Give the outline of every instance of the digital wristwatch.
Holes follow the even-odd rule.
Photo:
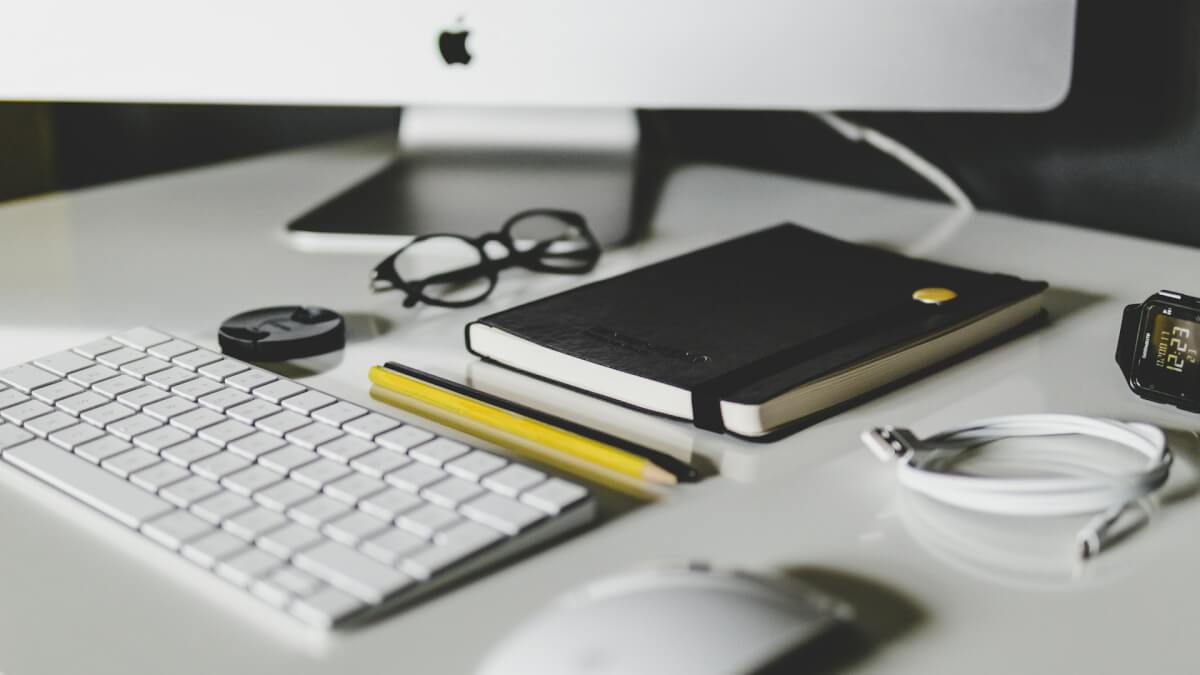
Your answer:
[[[1200,299],[1179,293],[1164,290],[1152,295],[1144,303],[1127,306],[1124,311],[1116,354],[1116,359],[1132,391],[1139,396],[1150,401],[1169,404],[1190,412],[1200,412],[1200,365],[1197,354],[1200,343]]]

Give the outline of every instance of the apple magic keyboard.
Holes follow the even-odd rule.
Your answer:
[[[323,629],[357,621],[415,600],[435,588],[587,523],[594,515],[594,500],[581,486],[397,420],[149,328],[138,328],[0,371],[0,458],[143,535],[146,546],[161,546],[178,553],[180,565],[196,565],[300,621]]]

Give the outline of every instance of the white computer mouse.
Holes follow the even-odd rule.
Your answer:
[[[477,671],[477,675],[739,675],[756,672],[850,617],[850,607],[799,582],[781,577],[751,574],[694,563],[635,571],[595,582],[566,595],[516,629],[491,650]]]

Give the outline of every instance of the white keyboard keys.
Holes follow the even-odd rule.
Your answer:
[[[131,528],[137,528],[148,521],[174,510],[171,505],[159,498],[75,456],[65,452],[44,441],[36,440],[3,451],[3,458],[11,463]]]
[[[54,444],[70,451],[83,444],[105,436],[105,432],[97,427],[86,423],[79,423],[50,434],[49,439]]]
[[[226,411],[229,416],[233,418],[249,424],[253,424],[258,420],[275,414],[283,410],[278,406],[263,400],[253,399],[245,403],[234,407]]]
[[[263,455],[287,445],[283,439],[264,432],[255,432],[232,441],[228,445],[229,450],[248,459],[256,459]]]
[[[68,379],[75,383],[85,387],[89,387],[96,383],[120,375],[117,371],[102,365],[95,365],[91,367],[70,373]]]
[[[8,424],[0,422],[0,451],[9,448],[33,439],[34,435],[18,426],[13,424]]]
[[[239,494],[249,496],[280,481],[281,477],[278,473],[272,471],[260,465],[253,465],[242,470],[229,475],[221,480],[221,485]]]
[[[257,540],[256,544],[265,550],[281,557],[290,559],[297,553],[326,539],[314,529],[293,522],[265,534]]]
[[[152,356],[169,361],[180,355],[196,350],[196,346],[181,340],[173,339],[164,343],[150,347],[147,351]]]
[[[426,504],[400,515],[396,520],[397,525],[419,536],[430,539],[440,530],[444,529],[461,520],[460,516],[453,511],[433,504]]]
[[[171,392],[190,401],[196,401],[204,396],[214,392],[219,391],[224,388],[221,384],[206,378],[197,378],[174,385],[170,389]]]
[[[191,439],[164,449],[160,453],[163,458],[181,466],[187,467],[194,463],[218,453],[220,448],[208,442],[195,438]]]
[[[0,410],[20,404],[31,400],[29,397],[14,389],[5,388],[4,390],[0,390]]]
[[[302,597],[310,595],[321,588],[321,582],[315,577],[292,566],[286,566],[270,574],[268,579],[285,589],[293,595]]]
[[[259,549],[251,548],[234,555],[224,560],[218,561],[215,568],[218,575],[236,585],[244,587],[282,565],[284,561],[279,558]]]
[[[135,436],[132,440],[135,445],[144,449],[161,455],[165,449],[188,440],[192,438],[187,433],[175,427],[163,426]]]
[[[226,384],[242,391],[247,392],[277,380],[276,376],[265,371],[257,369],[251,369],[230,377],[225,380]]]
[[[142,386],[142,387],[128,391],[117,396],[117,401],[132,408],[139,410],[149,405],[169,397],[169,393],[153,386]]]
[[[60,379],[54,374],[30,364],[23,364],[0,371],[0,382],[12,387],[28,395],[33,390],[56,382]]]
[[[253,541],[267,532],[287,524],[288,520],[281,514],[259,506],[253,506],[224,521],[222,527],[233,534],[249,541]]]
[[[202,367],[222,361],[222,357],[218,354],[204,349],[197,349],[172,358],[172,362],[176,365],[191,371],[196,371]]]
[[[249,499],[243,496],[220,488],[210,482],[215,490],[211,495],[198,501],[191,505],[191,511],[208,522],[215,524],[219,524],[254,507],[254,503]],[[195,477],[199,480],[207,480],[201,478]]]
[[[27,401],[4,409],[0,412],[0,417],[14,424],[24,424],[35,418],[54,412],[54,408],[40,401],[32,400]]]
[[[380,435],[375,440],[380,446],[403,452],[434,438],[434,434],[410,425],[406,425],[399,428]]]
[[[474,450],[469,453],[459,457],[447,463],[444,468],[447,472],[465,479],[477,482],[481,481],[484,477],[504,467],[508,462],[504,459],[491,453],[481,450]]]
[[[86,411],[81,414],[81,418],[86,421],[97,426],[103,427],[107,427],[107,425],[135,414],[134,410],[117,402],[112,402]]]
[[[342,436],[343,432],[337,428],[323,423],[313,423],[285,434],[285,438],[290,442],[296,445],[310,449],[314,449],[320,445]]]
[[[34,361],[35,365],[60,377],[67,377],[70,373],[96,365],[92,360],[71,351],[64,351]]]
[[[141,326],[129,330],[123,333],[112,336],[114,340],[140,351],[144,351],[153,346],[170,341],[171,337],[151,328],[147,327]]]
[[[96,361],[101,364],[111,368],[118,369],[123,365],[140,359],[145,358],[145,354],[137,350],[127,347],[123,347],[116,350],[104,353],[96,357]]]
[[[370,413],[364,416],[351,420],[343,425],[343,429],[349,433],[368,440],[374,439],[378,435],[399,427],[400,423],[392,418],[376,413]]]
[[[293,470],[290,474],[292,478],[314,489],[321,490],[327,484],[352,472],[347,466],[325,458],[321,458]]]
[[[350,595],[332,587],[326,587],[307,597],[297,599],[289,607],[290,613],[303,622],[318,628],[327,629],[355,613],[364,607],[364,603]]]
[[[350,473],[350,474],[325,486],[323,491],[327,494],[346,503],[353,505],[370,495],[380,491],[388,487],[381,480],[358,473]]]
[[[378,478],[407,464],[412,460],[402,453],[386,449],[378,449],[355,458],[350,463],[351,468],[361,473]]]
[[[199,408],[185,413],[174,416],[170,418],[170,423],[191,433],[196,433],[207,427],[226,421],[225,416],[208,409]]]
[[[83,388],[68,381],[59,381],[55,383],[36,389],[31,393],[35,398],[49,404],[54,404],[63,399],[80,394],[84,391]]]
[[[357,506],[363,511],[387,520],[393,520],[400,514],[425,504],[424,500],[411,493],[389,487],[381,491],[364,498]]]
[[[278,436],[283,436],[292,431],[299,429],[312,423],[310,418],[292,411],[285,410],[276,414],[258,419],[255,424],[259,428]]]
[[[337,399],[324,393],[310,390],[295,396],[290,397],[284,400],[281,404],[286,408],[307,415],[318,409],[335,403]]]
[[[172,484],[160,490],[160,496],[178,507],[186,508],[203,499],[221,492],[219,486],[213,482],[198,476],[192,476],[181,481]]]
[[[312,413],[312,417],[317,420],[333,426],[339,426],[348,421],[363,416],[367,414],[367,410],[359,406],[344,401],[340,401],[332,405],[321,408]]]
[[[131,440],[136,436],[158,428],[162,426],[161,422],[145,414],[138,413],[107,425],[105,430],[125,440]]]
[[[249,367],[239,362],[223,358],[215,362],[199,367],[198,371],[201,375],[218,381],[222,381],[231,376],[249,369]],[[179,364],[178,358],[175,363]]]
[[[296,554],[294,562],[297,567],[369,603],[378,604],[386,598],[413,583],[411,578],[352,549],[336,542],[328,541]]]
[[[57,407],[75,416],[79,416],[86,411],[109,403],[108,399],[98,394],[88,391],[55,402]],[[0,392],[1,396],[7,392]]]
[[[289,479],[285,479],[256,492],[253,499],[260,504],[273,510],[283,512],[296,505],[313,497],[317,494],[315,490]]]
[[[165,422],[173,418],[197,409],[197,404],[179,396],[171,396],[152,404],[148,405],[143,408],[143,412]]]
[[[293,445],[288,445],[277,450],[265,454],[257,459],[260,464],[272,470],[285,475],[302,466],[316,461],[319,457],[316,453]]]
[[[472,449],[465,444],[446,438],[439,438],[420,445],[410,450],[408,454],[415,459],[439,467],[443,466],[446,462],[468,453]]]
[[[221,560],[231,557],[248,548],[247,544],[242,540],[222,530],[215,530],[194,540],[184,543],[182,547],[182,554],[189,560],[206,568],[212,568]]]
[[[186,369],[176,366],[149,375],[144,379],[153,385],[165,389],[169,389],[187,382],[197,379],[194,373]]]
[[[337,541],[349,546],[356,546],[365,539],[380,533],[391,527],[391,523],[359,511],[354,511],[328,523],[322,528],[322,532]]]
[[[223,451],[194,463],[190,467],[194,473],[210,480],[219,481],[228,475],[245,468],[250,465],[249,461],[237,455],[227,451]]]
[[[447,508],[453,509],[483,493],[484,489],[474,482],[452,476],[422,490],[420,494],[431,502]]]
[[[502,495],[490,493],[463,505],[460,510],[466,517],[510,535],[515,535],[524,529],[546,517],[545,513],[537,509]]]
[[[423,488],[447,477],[446,473],[437,468],[418,462],[413,462],[384,476],[384,480],[398,488],[416,493]]]
[[[377,447],[374,443],[355,436],[342,436],[317,447],[317,452],[323,456],[347,465],[353,459],[367,453]]]
[[[350,511],[351,507],[326,495],[319,495],[288,509],[287,514],[292,520],[312,528],[318,528],[323,524]]]
[[[154,357],[147,357],[125,364],[119,369],[124,373],[140,379],[144,379],[148,376],[155,373],[166,370],[172,367],[169,363]]]
[[[83,443],[74,449],[75,454],[88,461],[97,464],[106,459],[130,449],[132,445],[113,436],[107,434],[93,441]]]
[[[361,543],[361,550],[366,554],[385,564],[393,566],[403,558],[412,554],[430,545],[428,541],[423,538],[402,530],[392,528]]]
[[[99,462],[101,467],[123,478],[128,478],[132,473],[159,463],[159,458],[152,453],[138,449],[131,449]]]
[[[93,390],[107,397],[114,399],[121,394],[138,388],[143,386],[141,381],[131,376],[122,374],[115,377],[106,379],[91,386]]]
[[[199,437],[216,445],[225,446],[236,440],[255,433],[254,428],[236,420],[228,420],[203,428],[198,433]]]
[[[520,493],[540,483],[546,479],[546,474],[523,465],[513,464],[503,469],[489,475],[482,480],[483,486],[498,493],[511,497],[515,497]]]
[[[167,462],[160,463],[132,474],[129,480],[136,485],[152,492],[157,492],[167,486],[191,476],[190,472],[183,468]]]
[[[109,338],[103,338],[74,348],[73,351],[86,357],[93,359],[101,354],[119,349],[122,345]]]
[[[179,550],[185,542],[214,531],[212,526],[186,511],[175,511],[157,519],[150,521],[142,527],[142,531],[150,538],[173,550]]]
[[[551,515],[557,515],[576,503],[584,500],[587,496],[587,490],[581,486],[556,478],[552,478],[521,494],[520,501]]]
[[[286,398],[297,395],[306,391],[306,387],[297,383],[285,380],[279,380],[257,387],[253,391],[254,395],[270,402],[278,404]]]
[[[405,557],[400,566],[404,572],[420,580],[426,580],[502,539],[501,535],[475,523],[465,522],[447,531],[446,535],[453,535],[452,539],[445,537],[435,545],[427,547]]]
[[[77,419],[67,414],[60,411],[53,411],[48,414],[36,418],[27,423],[24,427],[44,439],[54,432],[73,426],[78,423]]]
[[[250,395],[236,389],[226,387],[201,397],[196,401],[202,405],[218,412],[224,412],[228,409],[246,402],[253,399]]]

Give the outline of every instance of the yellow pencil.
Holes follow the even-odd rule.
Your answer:
[[[438,387],[380,366],[370,368],[369,377],[374,384],[388,390],[496,428],[515,436],[521,437],[615,472],[655,483],[677,484],[677,477],[649,460],[626,451],[536,420],[528,418]]]

